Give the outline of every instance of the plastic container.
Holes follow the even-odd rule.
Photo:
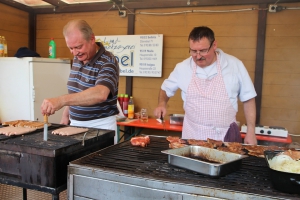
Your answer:
[[[53,38],[51,38],[51,41],[49,43],[49,58],[56,58],[56,44]]]
[[[134,104],[133,97],[131,96],[128,103],[128,119],[134,119]]]
[[[124,116],[128,117],[128,107],[129,99],[128,94],[126,94],[124,95],[123,106],[123,110]]]
[[[147,109],[146,108],[142,108],[140,114],[140,121],[144,123],[148,122],[148,116]]]

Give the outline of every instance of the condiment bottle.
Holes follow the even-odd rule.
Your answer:
[[[56,44],[53,38],[52,37],[49,43],[49,58],[56,58]]]
[[[134,117],[134,105],[133,98],[131,95],[128,103],[128,119],[133,119]]]
[[[128,105],[129,99],[128,94],[126,94],[124,95],[123,106],[123,110],[124,116],[128,117]]]
[[[124,98],[124,94],[119,94],[118,99],[120,106],[123,112],[123,104]]]

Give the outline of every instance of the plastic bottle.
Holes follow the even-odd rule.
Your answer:
[[[123,106],[123,110],[124,116],[128,117],[128,107],[129,99],[128,94],[126,94],[124,95]]]
[[[0,57],[3,57],[4,55],[4,50],[3,39],[1,35],[0,38]]]
[[[49,58],[56,58],[56,44],[53,38],[51,38],[51,41],[49,43]]]
[[[3,55],[5,57],[8,57],[8,51],[7,42],[4,36],[3,37],[4,52]]]
[[[133,119],[134,117],[134,105],[133,98],[131,95],[128,103],[128,119]]]
[[[124,94],[119,94],[118,99],[120,106],[123,112],[123,104],[124,98]]]

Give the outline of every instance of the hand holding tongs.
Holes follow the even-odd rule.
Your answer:
[[[167,131],[165,124],[164,118],[162,113],[160,119],[164,129],[164,131]]]

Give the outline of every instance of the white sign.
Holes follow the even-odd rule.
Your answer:
[[[120,71],[120,76],[133,76],[156,77],[162,77],[162,61],[163,39],[163,34],[156,34],[154,35],[126,35],[104,36],[96,36],[96,41],[102,43],[106,49],[111,52],[116,56],[119,63]]]

